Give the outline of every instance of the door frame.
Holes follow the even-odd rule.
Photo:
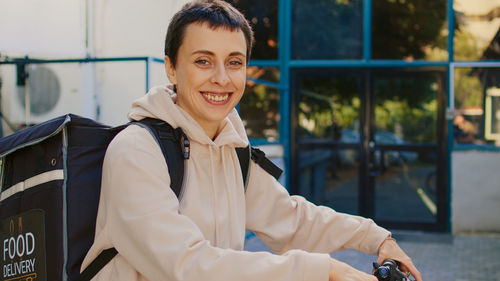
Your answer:
[[[300,180],[298,157],[300,151],[322,148],[335,149],[357,149],[360,154],[359,182],[358,191],[358,211],[359,215],[370,218],[374,218],[375,208],[375,178],[371,169],[373,161],[373,149],[387,149],[399,151],[435,151],[437,155],[437,183],[436,205],[437,209],[436,220],[432,222],[376,220],[378,224],[388,228],[396,229],[419,230],[449,232],[449,221],[450,211],[448,175],[449,166],[447,154],[448,145],[447,141],[448,131],[445,113],[446,109],[446,97],[448,81],[448,69],[441,67],[411,68],[322,68],[292,69],[291,74],[290,123],[291,127],[290,154],[291,183],[290,190],[291,194],[299,194],[298,184]],[[438,141],[434,144],[377,145],[373,146],[375,127],[374,109],[375,105],[374,76],[396,70],[401,74],[410,76],[415,73],[423,72],[436,75],[439,82],[439,89],[437,99],[438,104],[437,129],[436,136]],[[361,102],[360,111],[360,142],[356,144],[346,144],[333,141],[300,141],[298,131],[298,104],[300,100],[300,80],[302,76],[315,77],[326,77],[353,76],[358,78],[359,97]]]

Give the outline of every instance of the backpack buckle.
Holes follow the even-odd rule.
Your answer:
[[[184,159],[189,159],[190,155],[190,142],[186,135],[184,133],[181,138],[181,142],[183,150],[183,155]]]
[[[175,129],[175,135],[179,137],[178,138],[176,138],[180,140],[182,155],[183,153],[183,158],[187,160],[190,156],[190,142],[188,138],[185,133],[184,133],[180,127],[179,127]]]
[[[259,164],[263,162],[261,161],[266,157],[264,152],[257,148],[253,147],[252,148],[251,159],[254,161]]]

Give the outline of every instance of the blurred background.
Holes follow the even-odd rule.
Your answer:
[[[245,14],[255,30],[256,40],[249,67],[246,92],[238,108],[253,144],[261,147],[286,171],[281,180],[291,193],[302,195],[315,203],[329,206],[339,211],[370,217],[380,224],[393,229],[433,231],[452,233],[500,232],[500,176],[497,171],[500,163],[500,0],[233,0],[233,4]],[[82,0],[78,1],[50,0],[2,0],[0,6],[0,136],[8,135],[23,128],[69,112],[115,125],[127,122],[126,114],[133,100],[145,94],[151,86],[168,83],[163,66],[163,47],[166,29],[171,16],[187,1]]]

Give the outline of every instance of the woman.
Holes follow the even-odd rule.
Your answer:
[[[300,197],[292,196],[272,177],[255,164],[251,164],[247,191],[244,191],[240,167],[234,148],[248,146],[248,141],[243,124],[235,109],[244,92],[247,65],[253,39],[252,30],[242,14],[224,1],[196,1],[185,5],[172,19],[166,36],[165,57],[166,74],[174,87],[157,87],[135,102],[129,114],[131,121],[149,117],[161,119],[176,127],[181,127],[191,141],[191,157],[186,162],[186,172],[183,189],[178,199],[170,187],[170,179],[161,150],[149,132],[142,127],[133,125],[122,131],[110,144],[104,160],[101,197],[97,222],[95,241],[82,266],[86,267],[102,250],[113,247],[119,251],[118,255],[100,271],[94,280],[332,280],[378,280],[373,276],[359,271],[339,261],[330,258],[329,252],[350,248],[379,256],[378,261],[391,257],[402,262],[403,268],[421,280],[420,275],[407,256],[390,237],[390,233],[364,218],[337,213],[328,208],[315,206]],[[246,229],[252,230],[277,254],[243,251]]]

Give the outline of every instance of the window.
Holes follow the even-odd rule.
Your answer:
[[[394,59],[415,60],[419,59],[432,60],[446,60],[448,55],[447,50],[447,23],[446,19],[447,11],[447,0],[377,0],[373,2],[373,11],[372,34],[373,42],[372,57],[378,59]]]
[[[362,26],[363,22],[362,5],[363,0],[341,1],[324,1],[294,0],[292,11],[292,59],[361,59],[362,55]]]
[[[455,69],[455,95],[454,99],[455,103],[455,114],[453,124],[454,139],[456,143],[493,144],[500,145],[500,126],[499,128],[500,114],[499,100],[500,94],[500,68],[473,68],[461,67]]]
[[[279,72],[277,68],[267,68],[249,67],[247,70],[247,82],[245,92],[239,106],[239,111],[244,123],[249,138],[258,139],[263,139],[270,142],[278,141],[279,137],[279,123],[280,119],[279,106],[279,88],[273,87],[279,80]]]
[[[300,137],[307,139],[330,139],[348,143],[360,141],[358,136],[360,117],[360,103],[358,78],[355,76],[344,76],[316,77],[305,77],[301,79],[300,99],[299,108],[299,115]]]
[[[456,26],[454,42],[454,55],[456,60],[485,60],[500,59],[500,0],[491,0],[478,2],[466,0],[455,0],[454,5],[456,22]]]
[[[244,14],[254,30],[255,40],[255,44],[252,50],[252,59],[257,60],[276,60],[278,56],[278,0],[226,0],[237,8]]]
[[[443,82],[440,76],[433,73],[419,72],[412,71],[405,73],[401,71],[388,72],[375,75],[374,83],[375,91],[375,126],[376,128],[375,139],[377,143],[392,144],[415,143],[428,143],[437,141],[438,94],[442,89]]]

